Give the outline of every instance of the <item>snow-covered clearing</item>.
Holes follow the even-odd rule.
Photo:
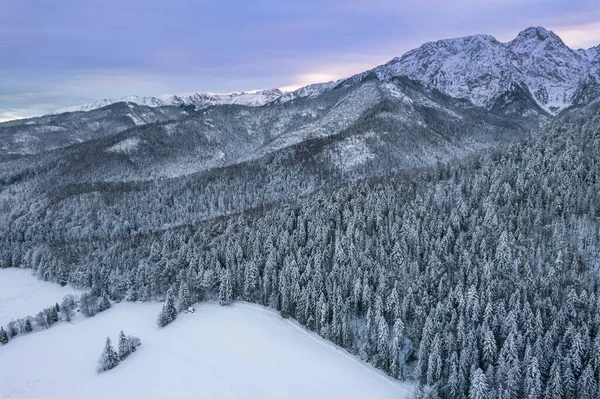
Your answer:
[[[129,153],[135,151],[140,143],[140,139],[136,137],[132,138],[128,138],[106,149],[106,151],[110,152],[119,153]]]
[[[4,269],[0,269],[0,326],[5,326],[10,320],[28,316],[33,316],[43,309],[53,305],[57,302],[60,303],[63,297],[68,294],[80,294],[84,291],[77,290],[70,286],[61,287],[60,285],[40,280],[34,275],[32,269],[9,268]]]
[[[337,146],[339,156],[337,158],[333,157],[336,166],[345,171],[348,171],[367,162],[375,157],[375,155],[369,148],[369,147],[365,141],[368,138],[373,137],[373,133],[367,133],[360,137],[350,137],[341,141]]]
[[[88,399],[113,397],[164,398],[202,397],[207,398],[291,398],[397,399],[411,396],[412,386],[395,381],[331,344],[272,311],[256,305],[237,303],[226,308],[212,303],[196,305],[196,313],[181,314],[176,321],[161,330],[156,325],[156,318],[162,304],[152,303],[121,303],[102,313],[73,325],[63,322],[45,331],[18,338],[1,348],[0,377],[0,398],[58,398],[83,397]],[[142,339],[142,347],[114,369],[99,375],[94,371],[107,335],[116,343],[119,330]]]
[[[130,113],[128,113],[127,116],[129,116],[137,127],[138,126],[145,124],[145,122],[138,117]]]

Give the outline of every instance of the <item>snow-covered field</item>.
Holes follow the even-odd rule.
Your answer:
[[[33,316],[40,311],[61,301],[66,294],[80,294],[84,291],[79,291],[69,286],[62,287],[57,284],[43,281],[34,276],[31,269],[9,268],[5,269],[0,269],[0,326],[3,326],[13,319],[29,316]]]
[[[47,330],[16,338],[0,348],[0,398],[62,399],[67,398],[185,398],[192,397],[229,399],[238,398],[285,398],[296,399],[344,398],[400,399],[411,396],[413,387],[393,380],[338,348],[268,309],[245,303],[224,307],[211,303],[197,305],[195,314],[181,314],[175,322],[160,330],[156,325],[156,318],[161,307],[159,303],[121,303],[102,313],[74,324],[62,322]],[[96,374],[96,365],[106,337],[110,336],[115,346],[120,329],[140,338],[143,346],[116,368],[102,374]],[[36,288],[31,297],[51,288]],[[6,318],[6,306],[0,316]],[[23,279],[31,288],[36,285]],[[0,280],[6,281],[4,273]]]

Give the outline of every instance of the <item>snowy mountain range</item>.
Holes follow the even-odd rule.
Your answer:
[[[119,102],[131,102],[148,107],[193,105],[198,110],[214,105],[233,104],[249,106],[261,106],[276,100],[280,103],[303,97],[311,97],[332,89],[339,84],[358,81],[373,72],[382,80],[404,76],[440,91],[452,97],[468,100],[478,106],[491,110],[503,94],[517,87],[529,93],[537,104],[548,113],[555,114],[574,104],[579,104],[600,93],[600,45],[589,49],[571,50],[556,34],[541,27],[532,27],[521,31],[514,40],[504,43],[489,35],[476,35],[427,43],[396,58],[385,64],[347,79],[334,82],[313,84],[291,92],[283,92],[278,89],[227,94],[198,93],[187,96],[171,96],[167,98],[129,96],[118,99],[105,99],[78,106],[64,108],[56,112],[88,111]]]
[[[127,96],[116,99],[105,99],[93,101],[85,104],[63,108],[53,113],[56,114],[67,112],[88,111],[96,109],[120,102],[127,102],[149,107],[172,106],[186,106],[193,105],[196,109],[200,109],[215,105],[235,104],[249,106],[261,106],[277,99],[283,94],[279,89],[272,89],[246,93],[247,92],[224,94],[200,93],[184,96],[173,95],[163,99],[156,97]]]
[[[488,35],[476,35],[427,43],[422,46],[369,71],[350,78],[354,80],[374,71],[381,80],[396,76],[405,76],[437,89],[453,97],[466,99],[477,105],[488,109],[492,108],[501,95],[516,85],[528,90],[539,106],[551,114],[555,114],[577,102],[583,86],[591,80],[596,83],[600,74],[600,45],[586,50],[573,50],[566,46],[556,34],[541,27],[531,27],[519,33],[514,40],[503,43]]]

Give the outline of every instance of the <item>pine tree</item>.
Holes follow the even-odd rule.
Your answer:
[[[450,374],[448,378],[448,382],[446,390],[450,398],[458,398],[462,393],[460,389],[459,368],[459,364],[457,355],[456,351],[453,351],[450,357]]]
[[[32,324],[31,319],[32,318],[28,317],[25,322],[25,324],[24,331],[28,333],[33,331],[33,327]]]
[[[379,360],[379,368],[387,368],[389,364],[389,328],[387,322],[381,313],[377,318],[377,349]]]
[[[490,398],[489,389],[485,375],[481,369],[477,368],[472,372],[470,386],[469,395],[469,399],[486,399]]]
[[[252,301],[256,299],[256,291],[258,284],[259,278],[259,274],[257,266],[255,261],[250,261],[246,266],[245,272],[244,285],[244,298],[249,301]]]
[[[559,362],[558,360],[555,360],[550,369],[549,379],[546,386],[545,399],[560,399],[563,397],[564,389],[563,391],[561,372]]]
[[[107,294],[105,291],[102,295],[102,297],[98,306],[98,312],[100,312],[104,311],[108,309],[112,306]]]
[[[175,301],[173,291],[173,289],[169,289],[167,293],[166,301],[164,303],[158,318],[158,326],[163,327],[169,324],[176,319],[177,315],[177,310],[175,306]]]
[[[389,349],[391,361],[390,368],[390,375],[395,378],[401,378],[402,374],[402,369],[399,357],[399,338],[394,331],[392,340],[390,344],[390,349]]]
[[[219,301],[221,305],[230,305],[233,299],[233,294],[231,277],[229,269],[222,272],[220,281],[219,292]]]
[[[577,389],[579,399],[596,399],[600,397],[600,393],[598,389],[598,382],[595,376],[591,365],[588,365],[584,370],[578,382],[578,391]]]
[[[48,314],[48,321],[50,325],[54,324],[59,321],[59,315],[57,310],[58,308],[58,304],[57,306],[50,308],[50,310]]]
[[[525,382],[525,399],[541,399],[542,395],[541,379],[540,370],[539,372],[537,357],[533,356],[527,368],[527,372]]]
[[[121,361],[125,359],[129,354],[129,351],[127,339],[123,331],[121,330],[119,335],[118,348],[118,356]]]
[[[118,355],[113,348],[111,342],[110,338],[107,337],[104,349],[98,363],[97,372],[103,372],[112,369],[119,364],[119,359]]]
[[[180,285],[179,294],[178,293],[179,305],[179,312],[182,312],[188,309],[194,302],[191,296],[189,285],[187,281],[183,281]]]
[[[63,299],[61,303],[60,310],[60,315],[62,319],[68,322],[70,322],[74,314],[75,302],[75,298],[71,295],[66,295]]]
[[[2,326],[1,328],[0,326],[0,344],[4,345],[8,343],[9,339],[8,335]]]
[[[497,350],[496,341],[493,332],[487,328],[484,333],[483,344],[483,358],[486,364],[486,368],[491,365],[494,365],[496,360],[497,354]]]

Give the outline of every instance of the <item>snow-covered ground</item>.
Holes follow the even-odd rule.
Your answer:
[[[79,295],[83,292],[75,289],[69,286],[62,287],[58,284],[47,282],[40,280],[34,275],[32,269],[8,268],[6,269],[0,269],[0,326],[4,326],[10,321],[14,319],[29,316],[33,316],[40,311],[61,301],[66,294],[75,294]]]
[[[17,338],[0,348],[0,398],[60,399],[67,398],[182,398],[193,397],[230,399],[237,398],[285,398],[296,399],[345,398],[401,399],[412,396],[412,387],[391,379],[330,343],[307,331],[292,321],[283,319],[277,313],[259,306],[240,302],[226,308],[212,303],[196,305],[195,314],[181,314],[175,322],[160,330],[156,325],[156,318],[161,307],[159,303],[121,303],[102,313],[74,324],[62,322],[47,330]],[[96,374],[96,364],[108,335],[116,346],[119,330],[142,339],[142,346],[118,367],[102,374]],[[40,288],[15,271],[16,278],[33,288],[35,293],[48,298],[49,287]],[[0,281],[8,281],[4,270]],[[5,306],[0,317],[7,318]]]

